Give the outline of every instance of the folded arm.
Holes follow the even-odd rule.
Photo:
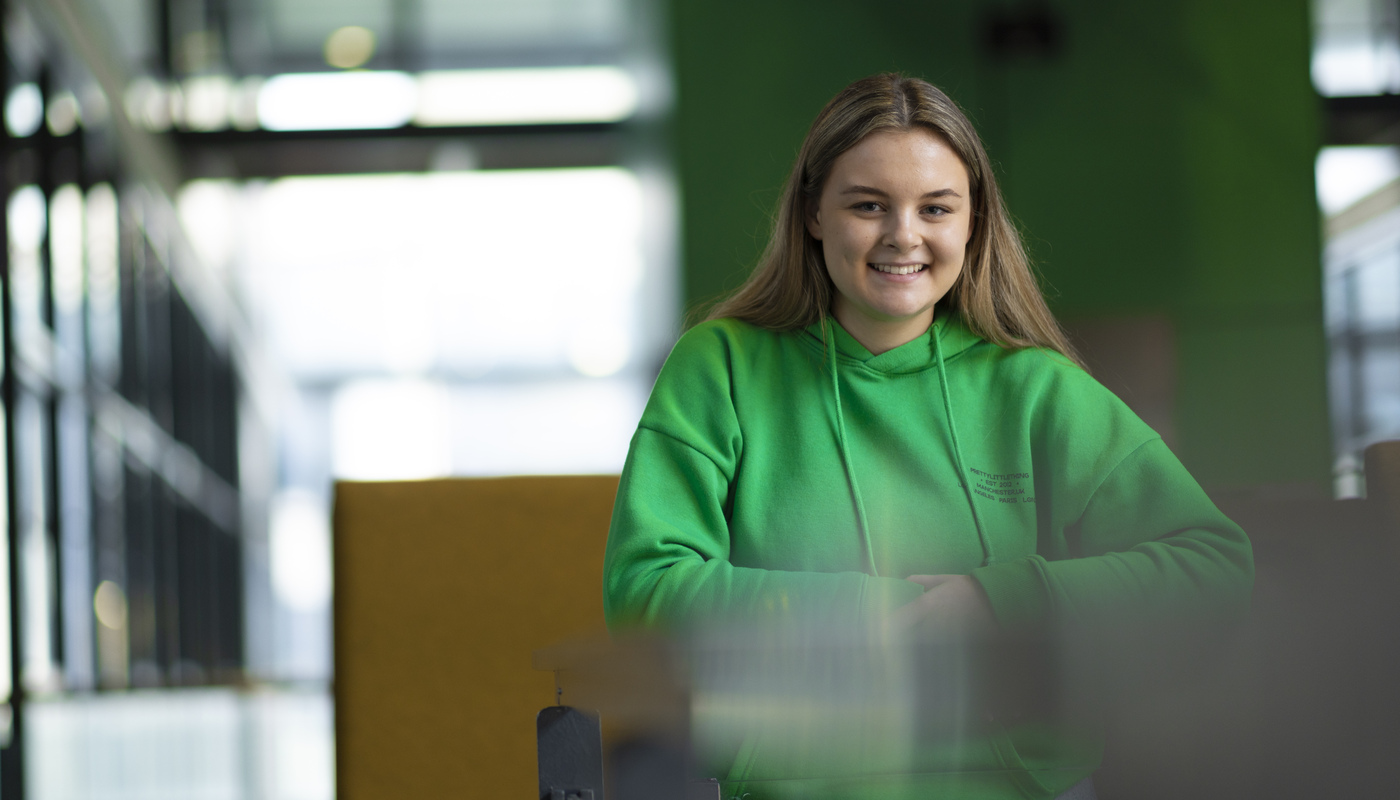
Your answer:
[[[732,476],[708,456],[678,438],[643,427],[636,432],[623,473],[608,542],[604,571],[605,609],[609,627],[641,626],[667,628],[719,620],[816,619],[835,624],[859,625],[877,618],[921,595],[922,587],[904,580],[872,577],[857,571],[829,573],[788,571],[738,567],[731,564],[727,507]]]

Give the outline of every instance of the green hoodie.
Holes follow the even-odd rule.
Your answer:
[[[985,590],[999,623],[1007,630],[1031,630],[1062,620],[1090,622],[1131,609],[1165,609],[1198,605],[1243,609],[1252,585],[1252,555],[1245,533],[1219,512],[1158,436],[1110,392],[1062,356],[1040,349],[1008,350],[984,341],[942,309],[927,335],[875,356],[832,320],[798,332],[772,332],[730,319],[702,323],[683,335],[663,367],[631,444],[617,497],[605,558],[604,603],[609,626],[670,629],[720,619],[752,620],[789,614],[841,626],[866,626],[924,591],[905,577],[918,574],[971,574]],[[961,752],[949,770],[1022,775],[962,785],[958,797],[1050,797],[1082,778],[1098,763],[1075,744],[1057,748],[1052,734],[1013,731]],[[748,744],[730,780],[800,779],[791,765],[766,767]],[[935,786],[885,783],[852,793],[818,792],[824,796],[919,797]],[[754,798],[783,795],[778,783],[737,785]]]

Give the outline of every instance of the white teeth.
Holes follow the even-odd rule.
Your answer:
[[[879,271],[891,274],[902,275],[911,274],[921,270],[926,266],[921,264],[915,265],[899,266],[895,265],[877,264],[873,263],[869,265]]]

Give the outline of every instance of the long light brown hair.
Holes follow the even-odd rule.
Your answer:
[[[733,317],[770,330],[796,330],[818,322],[828,313],[835,290],[825,266],[821,243],[810,235],[805,223],[808,211],[816,205],[836,159],[873,132],[924,128],[936,134],[952,148],[968,171],[972,205],[972,234],[967,246],[963,269],[943,301],[960,314],[970,329],[985,340],[1006,348],[1042,347],[1056,351],[1078,364],[1084,366],[1044,301],[1019,234],[1009,216],[988,157],[969,119],[943,91],[920,79],[885,72],[850,84],[824,107],[811,126],[782,194],[771,238],[756,268],[744,284],[708,312],[707,319]]]

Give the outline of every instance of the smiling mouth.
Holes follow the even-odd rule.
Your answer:
[[[889,274],[898,275],[906,275],[915,273],[926,269],[927,265],[923,264],[901,265],[896,265],[869,263],[868,266],[878,271]]]

